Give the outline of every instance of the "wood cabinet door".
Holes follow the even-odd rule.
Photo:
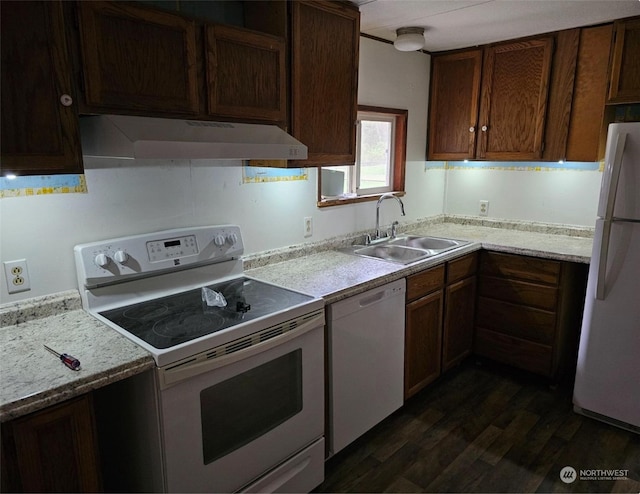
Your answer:
[[[89,395],[82,396],[29,415],[3,425],[3,453],[9,453],[10,457],[3,457],[3,463],[8,462],[13,466],[5,472],[17,476],[5,485],[26,492],[99,492],[101,488],[92,401]]]
[[[59,1],[2,1],[0,5],[1,35],[1,113],[0,142],[2,174],[13,173],[20,175],[67,173],[81,173],[83,169],[77,115],[70,75],[71,71],[65,38],[62,6]]]
[[[360,31],[359,27],[360,15],[358,10],[337,3],[322,2],[296,1],[290,3],[292,19],[291,46],[291,66],[292,134],[308,147],[308,160],[300,162],[288,162],[293,166],[352,165],[355,161],[359,40]]]
[[[489,160],[515,160],[538,159],[542,157],[543,143],[553,45],[553,37],[545,37],[536,39],[492,46],[485,49],[482,90],[479,121],[480,133],[476,157]]]
[[[442,331],[443,295],[443,290],[439,290],[408,304],[406,308],[405,339],[405,401],[434,380],[440,375],[441,363]]]
[[[611,69],[610,85],[607,103],[636,103],[640,101],[640,17],[632,20],[626,20],[616,21],[614,25],[615,33],[615,39]]]
[[[78,3],[80,22],[81,49],[87,111],[112,109],[139,114],[167,113],[172,114],[197,114],[199,110],[196,41],[196,28],[194,22],[172,13],[143,8],[122,2],[109,2],[87,1]]]
[[[476,277],[472,276],[447,286],[445,293],[445,304],[442,351],[442,371],[445,372],[459,363],[472,352],[473,344],[476,286]]]
[[[482,49],[476,49],[457,53],[435,56],[432,59],[428,140],[428,160],[448,160],[471,159],[475,156],[482,61]]]
[[[247,120],[259,120],[286,125],[286,72],[285,51],[286,47],[284,39],[248,30],[228,26],[210,25],[206,27],[206,65],[208,108],[209,114],[241,118]]]
[[[613,29],[612,24],[607,24],[600,26],[580,29],[580,41],[577,59],[576,75],[568,133],[566,152],[565,158],[570,161],[597,161],[604,158],[607,128],[605,121],[605,109],[610,55]]]

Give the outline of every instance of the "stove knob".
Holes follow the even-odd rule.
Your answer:
[[[220,234],[219,234],[214,237],[214,241],[215,245],[220,247],[224,245],[225,243],[225,239],[224,235]]]
[[[100,267],[105,267],[110,263],[110,259],[106,254],[102,253],[98,254],[97,254],[93,261]]]
[[[228,242],[232,245],[235,245],[238,241],[238,237],[236,233],[230,233],[227,238]]]
[[[122,264],[126,263],[129,258],[129,255],[125,252],[121,250],[117,250],[114,255],[114,259],[119,263]]]

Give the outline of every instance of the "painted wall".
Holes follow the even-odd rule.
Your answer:
[[[447,169],[444,213],[449,214],[475,216],[479,215],[479,200],[489,200],[488,218],[530,221],[592,227],[595,223],[602,172],[598,171],[598,163],[570,163],[559,169],[549,168],[558,165],[549,163],[549,167],[534,170],[520,165],[504,163],[499,167],[479,168],[461,166]]]
[[[8,296],[3,272],[0,287],[0,304],[77,288],[72,248],[76,244],[143,232],[205,224],[236,223],[243,228],[247,254],[307,242],[313,242],[343,234],[375,228],[375,202],[321,209],[316,208],[317,172],[311,169],[307,181],[243,184],[241,163],[170,161],[149,163],[87,159],[84,164],[88,193],[4,198],[0,200],[0,261],[27,258],[32,290]],[[399,53],[390,45],[361,38],[359,97],[363,104],[409,109],[407,168],[406,222],[442,213],[444,186],[443,170],[424,171],[429,56],[421,53]],[[381,224],[388,224],[400,216],[393,204],[385,204],[381,212]],[[304,239],[303,220],[307,215],[314,219],[314,236]]]

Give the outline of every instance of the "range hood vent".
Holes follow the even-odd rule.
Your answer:
[[[131,159],[202,159],[225,160],[300,160],[307,159],[307,147],[275,125],[265,125],[143,117],[116,115],[82,116],[80,122],[83,156],[88,157]]]

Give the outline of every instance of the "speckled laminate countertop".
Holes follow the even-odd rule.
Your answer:
[[[441,223],[411,229],[404,233],[411,233],[470,241],[471,244],[447,253],[434,259],[429,259],[408,265],[404,265],[356,256],[344,252],[334,251],[326,251],[247,270],[245,274],[254,277],[313,295],[323,297],[327,303],[331,303],[417,272],[481,248],[510,253],[581,263],[589,263],[592,245],[592,238],[450,223]]]
[[[65,292],[0,307],[0,421],[10,420],[153,368],[155,364],[150,354],[82,310],[78,291]],[[524,255],[583,263],[590,262],[592,238],[560,234],[562,230],[551,233],[524,230],[518,225],[502,225],[498,228],[474,224],[428,221],[420,225],[407,228],[405,232],[471,241],[468,245],[439,257],[408,265],[403,265],[355,256],[335,249],[344,245],[344,239],[319,248],[305,245],[295,253],[299,256],[291,259],[291,249],[285,249],[245,261],[247,275],[324,298],[328,304],[406,276],[481,248]],[[82,370],[74,373],[44,349],[43,344],[81,359]]]
[[[58,304],[53,304],[52,311],[64,307],[62,312],[34,319],[24,320],[24,313],[33,309],[27,304],[19,304],[11,309],[3,308],[2,314],[3,324],[10,321],[15,324],[0,326],[0,421],[6,421],[44,408],[155,367],[154,361],[147,352],[98,321],[80,308],[79,292],[66,292],[63,296],[57,297]],[[81,361],[81,370],[75,371],[69,369],[43,347],[44,343],[58,352],[67,353],[76,357]],[[42,303],[46,310],[49,298]]]

